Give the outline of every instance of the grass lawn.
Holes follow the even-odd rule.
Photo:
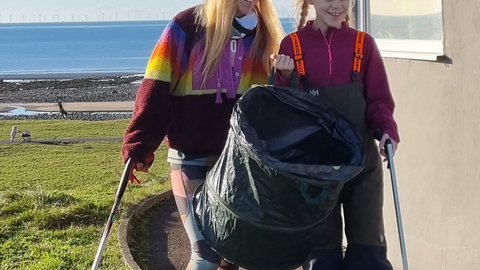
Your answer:
[[[0,121],[0,140],[10,140],[10,133],[13,125],[16,125],[19,132],[17,135],[16,140],[20,140],[20,131],[25,132],[26,128],[30,130],[32,139],[50,139],[81,138],[112,137],[122,137],[130,120],[93,121],[57,120],[51,120],[47,121],[41,120],[28,120],[16,121],[11,120],[7,121]]]
[[[124,167],[120,155],[121,142],[85,142],[83,143],[55,144],[21,143],[15,144],[0,144],[0,269],[90,269],[108,216],[114,201],[120,177]],[[16,125],[21,132],[28,128],[32,133],[32,139],[86,138],[99,137],[122,137],[129,120],[121,120],[94,122],[57,120],[45,121],[0,121],[0,140],[8,140],[12,125]],[[156,152],[156,162],[149,173],[137,173],[142,185],[128,185],[120,207],[121,216],[134,204],[151,194],[160,192],[170,187],[166,162],[166,150],[163,146]],[[128,269],[125,265],[117,241],[119,220],[114,225],[102,258],[101,269]]]

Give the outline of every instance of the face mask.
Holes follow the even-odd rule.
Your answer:
[[[256,30],[257,22],[257,16],[255,12],[253,12],[247,15],[246,15],[241,18],[234,18],[232,24],[230,35],[231,38],[238,39],[246,36],[255,34]]]

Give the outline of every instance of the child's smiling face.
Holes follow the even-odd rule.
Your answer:
[[[316,17],[315,24],[325,32],[329,27],[340,28],[342,22],[348,14],[350,7],[350,0],[306,0],[310,4],[314,6],[316,13]]]

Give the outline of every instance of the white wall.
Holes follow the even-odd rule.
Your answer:
[[[401,141],[395,160],[409,264],[411,270],[467,270],[480,269],[480,105],[480,0],[463,0],[449,1],[443,0],[445,54],[453,60],[452,64],[389,58],[385,59],[391,87],[397,105],[395,114],[399,127]],[[389,257],[396,269],[402,269],[401,258],[391,189],[389,171],[385,169],[385,220],[389,245]]]

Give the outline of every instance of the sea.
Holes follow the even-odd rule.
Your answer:
[[[66,79],[82,77],[95,77],[144,74],[145,68],[151,53],[159,38],[169,21],[159,20],[160,21],[85,22],[23,23],[0,23],[0,79],[6,80],[25,79]],[[294,25],[293,19],[283,18],[281,22],[286,33],[292,32]]]

